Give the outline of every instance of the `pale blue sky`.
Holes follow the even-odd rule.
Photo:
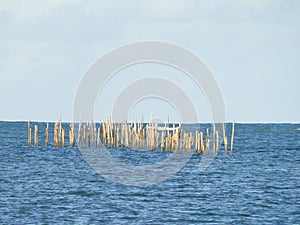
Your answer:
[[[0,0],[0,99],[1,105],[0,120],[25,120],[29,117],[34,120],[56,120],[60,111],[65,119],[71,121],[74,95],[84,73],[94,61],[114,47],[134,41],[147,40],[160,40],[179,44],[196,53],[208,66],[214,74],[222,90],[225,99],[227,120],[234,120],[244,122],[300,122],[300,2],[287,0],[203,1],[176,0],[134,1],[87,1],[80,0],[22,1]],[[203,120],[208,120],[206,107],[201,99],[197,100],[198,93],[191,87],[189,91],[198,108],[204,110]],[[166,76],[189,87],[189,81],[183,82],[173,74],[166,72]],[[100,116],[107,116],[109,106],[99,106]],[[134,111],[138,113],[148,104],[141,104]],[[115,82],[111,87],[120,88]],[[149,76],[139,71],[140,76]],[[155,68],[152,73],[158,72]]]

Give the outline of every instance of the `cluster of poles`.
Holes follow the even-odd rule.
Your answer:
[[[214,154],[218,154],[219,150],[219,143],[223,143],[225,154],[233,154],[234,128],[234,122],[232,123],[230,147],[229,145],[224,122],[222,125],[222,129],[223,137],[219,137],[219,133],[214,124],[213,124],[211,133],[208,128],[205,132],[197,130],[193,132],[188,132],[183,129],[181,124],[175,126],[175,123],[170,127],[169,123],[162,126],[152,121],[148,123],[138,122],[129,123],[125,122],[115,122],[110,119],[98,123],[92,122],[79,122],[76,140],[77,146],[82,148],[99,147],[104,145],[108,148],[126,148],[148,150],[153,150],[175,152],[188,152],[195,151],[203,154],[208,153],[211,148]],[[54,123],[53,134],[53,143],[54,147],[63,147],[66,145],[65,141],[66,131],[60,118],[60,120]],[[69,136],[69,147],[75,147],[75,132],[74,123],[70,123],[68,132]],[[32,129],[30,124],[30,120],[28,120],[28,146],[32,146]],[[34,124],[34,146],[38,147],[38,125]],[[47,148],[49,144],[49,125],[47,122],[45,132],[45,144]]]
[[[56,147],[65,147],[65,134],[66,132],[62,125],[62,120],[60,119],[59,121],[54,123],[53,136],[53,146]],[[74,122],[69,125],[69,146],[74,148],[75,142]],[[34,134],[33,143],[35,147],[38,147],[39,143],[39,136],[38,138],[39,129],[37,124],[35,124],[34,127]],[[32,145],[32,130],[30,120],[28,120],[28,146],[31,147]],[[48,147],[49,143],[49,124],[47,121],[45,131],[45,146]]]

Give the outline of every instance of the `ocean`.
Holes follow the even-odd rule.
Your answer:
[[[199,172],[199,165],[202,155],[195,153],[184,167],[178,172],[162,182],[150,186],[142,187],[123,185],[107,179],[94,171],[84,159],[80,151],[77,147],[54,148],[51,144],[48,148],[44,147],[44,139],[40,136],[40,147],[27,147],[27,122],[0,122],[0,224],[300,224],[300,124],[236,124],[233,156],[223,154],[222,145],[218,155],[207,169]],[[135,165],[151,163],[168,157],[171,153],[152,151],[140,151],[124,149],[109,149],[112,156],[129,164]],[[44,130],[45,124],[39,123],[40,130]],[[196,125],[186,125],[193,129]],[[228,132],[231,126],[227,126]]]

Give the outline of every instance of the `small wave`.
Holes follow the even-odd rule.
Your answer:
[[[79,190],[77,191],[70,191],[66,193],[70,195],[87,196],[92,196],[97,194],[95,193],[90,192],[83,190]]]

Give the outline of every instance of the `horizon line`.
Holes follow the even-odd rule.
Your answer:
[[[300,121],[240,121],[232,120],[228,120],[224,122],[227,123],[231,123],[233,122],[237,124],[300,124]],[[170,124],[174,123],[189,124],[195,124],[208,123],[212,123],[212,121],[205,121],[189,122],[171,121],[170,120]],[[60,120],[47,120],[49,121],[43,120],[30,120],[30,122],[47,123],[47,122],[52,123],[59,121]],[[0,122],[28,122],[28,120],[5,120],[0,119]],[[68,121],[62,121],[62,123],[72,123],[75,121],[70,121],[66,120]],[[104,120],[96,120],[93,122],[103,121],[107,120],[106,119]],[[135,121],[134,120],[132,121],[128,120],[127,123],[131,123]],[[151,121],[143,121],[143,123],[147,123]],[[141,122],[140,120],[136,120],[136,122]],[[81,121],[84,122],[91,122],[89,121]],[[121,121],[115,120],[119,123]],[[165,122],[159,122],[162,123],[166,123],[167,121]],[[76,123],[80,122],[78,121],[79,122],[74,122]]]

